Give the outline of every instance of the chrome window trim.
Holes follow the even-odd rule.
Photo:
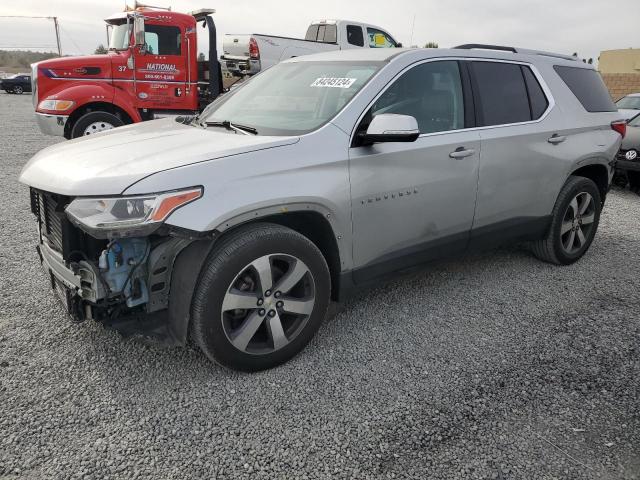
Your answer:
[[[379,92],[367,106],[358,118],[352,131],[350,136],[349,145],[352,145],[353,139],[359,125],[366,114],[375,102],[405,73],[409,70],[424,63],[439,61],[477,61],[497,63],[506,63],[526,66],[530,68],[536,79],[540,85],[548,102],[547,108],[539,118],[522,122],[474,127],[436,132],[426,133],[421,133],[418,138],[430,137],[432,136],[464,132],[481,131],[490,129],[526,125],[540,123],[548,116],[555,106],[556,103],[549,87],[537,67],[531,63],[520,60],[509,60],[473,57],[436,57],[417,61],[405,67],[393,77],[383,90]]]

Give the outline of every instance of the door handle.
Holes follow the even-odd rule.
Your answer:
[[[449,157],[455,159],[462,159],[471,156],[475,154],[475,150],[473,149],[465,149],[465,147],[458,147],[457,149],[449,154]]]
[[[556,145],[561,143],[565,141],[567,137],[566,136],[562,136],[557,134],[553,134],[548,140],[549,143]]]

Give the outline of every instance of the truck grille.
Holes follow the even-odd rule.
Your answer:
[[[40,226],[41,233],[51,248],[62,254],[68,253],[65,248],[65,232],[70,226],[63,209],[67,205],[66,198],[56,195],[31,189],[31,210],[37,218]]]

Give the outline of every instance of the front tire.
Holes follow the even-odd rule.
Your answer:
[[[602,202],[599,189],[591,179],[578,176],[571,176],[567,181],[560,192],[553,210],[551,225],[544,239],[532,243],[532,249],[535,256],[544,261],[560,265],[566,265],[574,263],[584,255],[593,241],[599,224]]]
[[[124,122],[117,116],[107,112],[101,111],[93,111],[85,114],[78,119],[71,130],[71,138],[76,138],[84,136],[88,136],[124,125]]]
[[[273,224],[263,223],[239,228],[224,239],[211,252],[203,268],[193,299],[191,314],[191,336],[200,349],[212,360],[228,368],[244,371],[256,371],[271,368],[289,360],[306,346],[320,326],[325,316],[329,302],[331,283],[327,262],[318,248],[306,237],[288,228]]]
[[[23,89],[21,86],[15,86],[13,89],[13,93],[18,94],[22,94],[24,90]]]

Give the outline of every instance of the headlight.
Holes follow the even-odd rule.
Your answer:
[[[41,101],[38,105],[38,109],[41,110],[57,111],[62,112],[70,109],[75,105],[75,101],[65,100],[57,100],[49,99]]]
[[[88,198],[78,198],[72,201],[65,209],[68,219],[82,229],[96,238],[126,237],[133,236],[144,236],[148,235],[158,228],[173,211],[203,196],[201,187],[184,190],[153,194],[122,197]]]

